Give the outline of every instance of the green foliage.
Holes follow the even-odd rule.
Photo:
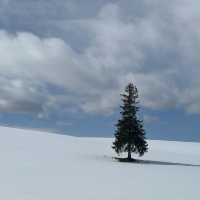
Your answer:
[[[136,87],[131,83],[130,82],[125,89],[125,93],[121,95],[123,104],[121,107],[121,118],[116,125],[117,128],[115,134],[115,140],[113,143],[113,148],[116,152],[118,154],[124,152],[128,152],[128,159],[131,159],[131,154],[132,152],[140,155],[141,156],[146,152],[148,151],[148,145],[145,139],[145,131],[143,127],[143,121],[138,119],[137,114],[139,110],[138,101],[139,96],[138,95],[138,91]]]

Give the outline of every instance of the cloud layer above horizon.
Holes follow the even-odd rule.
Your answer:
[[[51,112],[73,112],[80,111],[84,113],[111,114],[119,105],[119,94],[127,83],[131,81],[136,84],[139,89],[141,100],[141,105],[145,108],[153,110],[164,110],[177,108],[191,114],[200,114],[200,81],[199,77],[200,71],[200,58],[199,54],[200,46],[200,3],[196,0],[178,0],[162,2],[150,0],[134,1],[129,0],[121,1],[78,1],[51,0],[47,2],[43,0],[32,1],[0,0],[0,111],[4,112],[27,113],[41,118],[48,117]]]

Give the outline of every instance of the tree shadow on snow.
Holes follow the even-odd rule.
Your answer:
[[[126,158],[119,158],[115,157],[114,159],[119,161],[122,162],[126,162],[138,164],[156,165],[162,165],[175,166],[179,166],[194,167],[200,167],[200,165],[195,164],[183,163],[174,162],[164,161],[159,161],[149,160],[133,159],[129,160]]]

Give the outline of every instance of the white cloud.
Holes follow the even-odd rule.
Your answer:
[[[28,112],[36,114],[40,117],[48,117],[48,112],[58,110],[64,107],[71,109],[72,105],[85,112],[90,113],[96,112],[101,113],[110,113],[119,105],[119,94],[128,82],[132,81],[138,86],[141,97],[141,104],[145,107],[153,109],[164,109],[176,107],[180,107],[190,113],[200,113],[199,107],[200,97],[198,90],[200,83],[198,75],[200,71],[199,67],[200,61],[198,53],[200,49],[200,38],[199,19],[197,1],[194,0],[188,8],[188,1],[181,5],[176,1],[170,2],[173,8],[168,14],[168,7],[162,7],[166,13],[160,13],[158,9],[154,7],[155,12],[139,17],[135,17],[125,18],[122,8],[115,4],[107,4],[101,9],[95,18],[88,19],[74,20],[63,23],[62,26],[69,25],[75,27],[72,31],[78,31],[90,36],[88,46],[84,47],[81,52],[77,52],[72,46],[62,39],[50,37],[48,38],[42,38],[32,33],[22,32],[15,34],[11,34],[2,30],[0,34],[0,90],[1,94],[0,101],[0,110],[12,112]],[[59,94],[49,86],[54,86],[62,89],[62,94]]]
[[[150,115],[144,115],[143,119],[144,121],[144,123],[150,124],[154,123],[159,122],[160,119],[158,117]]]

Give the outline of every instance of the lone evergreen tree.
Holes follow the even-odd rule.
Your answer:
[[[143,127],[143,121],[138,119],[137,113],[139,110],[138,103],[138,97],[139,99],[137,87],[130,83],[129,83],[125,89],[125,93],[121,94],[122,98],[123,104],[121,107],[122,111],[120,112],[121,114],[121,118],[116,125],[117,129],[115,133],[115,140],[113,143],[113,148],[116,152],[118,154],[124,152],[128,152],[128,161],[132,161],[135,160],[131,158],[131,154],[132,152],[138,154],[141,156],[146,152],[148,151],[148,145],[145,139],[145,131]]]

